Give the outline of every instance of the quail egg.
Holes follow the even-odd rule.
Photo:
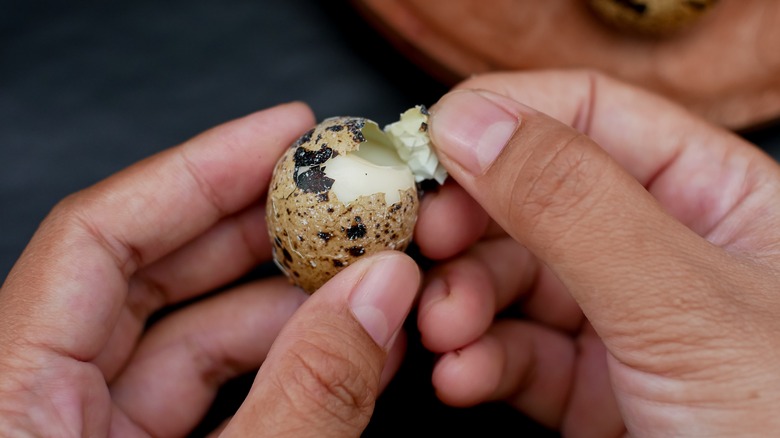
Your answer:
[[[590,6],[604,20],[615,27],[641,34],[659,36],[668,35],[688,27],[697,20],[715,4],[718,0],[589,0]]]
[[[335,117],[326,119],[301,137],[281,156],[274,169],[266,203],[266,217],[269,235],[273,245],[273,260],[291,282],[311,294],[338,272],[358,259],[372,253],[387,249],[406,250],[411,242],[419,206],[418,184],[428,179],[442,184],[447,176],[431,147],[427,129],[428,112],[421,104],[404,112],[399,120],[382,128],[374,121],[360,117]]]

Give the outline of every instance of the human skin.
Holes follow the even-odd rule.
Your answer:
[[[315,123],[310,108],[296,102],[275,107],[216,127],[174,148],[159,153],[63,200],[47,216],[0,289],[0,430],[3,436],[81,436],[158,437],[185,436],[204,416],[222,382],[261,367],[250,393],[233,418],[217,430],[224,436],[358,436],[368,424],[378,394],[396,370],[404,350],[404,334],[399,330],[418,292],[420,272],[412,259],[398,252],[385,252],[361,260],[343,271],[310,297],[280,276],[229,286],[256,265],[270,260],[271,248],[264,223],[264,197],[273,166],[283,150]],[[145,329],[149,316],[171,304],[181,307]]]
[[[471,78],[431,107],[430,135],[453,180],[423,201],[416,237],[423,254],[439,263],[428,273],[419,303],[418,324],[425,347],[441,355],[431,378],[441,400],[456,407],[500,399],[567,437],[653,436],[773,436],[780,428],[780,375],[777,364],[780,359],[778,272],[780,265],[780,169],[773,159],[735,134],[708,123],[666,100],[590,71],[552,71],[528,73],[497,73]]]

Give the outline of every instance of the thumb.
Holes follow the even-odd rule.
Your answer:
[[[703,279],[711,275],[710,263],[720,256],[717,250],[667,213],[645,188],[593,141],[565,124],[501,95],[486,91],[462,90],[449,93],[431,108],[429,132],[442,161],[454,179],[516,240],[524,245],[554,271],[579,303],[602,336],[618,335],[639,327],[646,328],[643,322],[663,324],[655,310],[667,308],[671,317],[680,310],[669,306],[669,292],[680,289],[672,281],[696,273]]]
[[[415,262],[404,253],[388,251],[363,259],[345,269],[324,285],[300,307],[279,334],[257,376],[248,397],[226,428],[223,436],[279,436],[358,437],[368,424],[380,391],[380,377],[390,348],[413,304],[420,283],[420,272]]]

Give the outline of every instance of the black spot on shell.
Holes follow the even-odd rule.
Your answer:
[[[392,213],[396,212],[402,208],[402,207],[401,203],[394,203],[390,208],[390,212]]]
[[[422,122],[420,126],[419,131],[425,133],[423,132],[427,132],[428,128],[428,124],[426,122]]]
[[[640,15],[642,15],[647,11],[647,6],[644,2],[635,0],[615,0],[615,4],[616,3],[631,10]]]
[[[317,195],[318,202],[325,202],[329,201],[329,192],[322,192]]]
[[[318,150],[314,151],[301,147],[296,150],[294,156],[294,160],[296,168],[303,166],[314,166],[322,164],[332,157],[333,152],[331,148],[324,145]]]
[[[348,251],[351,256],[357,257],[361,256],[365,254],[365,250],[364,247],[360,246],[354,246],[346,249],[347,253]]]
[[[331,207],[330,207],[325,210],[329,213],[333,213],[334,211],[335,210]]]
[[[318,237],[326,242],[328,242],[333,236],[331,233],[327,232],[318,232],[317,235]]]
[[[296,140],[291,146],[293,148],[297,148],[310,141],[314,131],[314,128],[312,128]]]
[[[339,268],[344,266],[344,263],[342,261],[335,259],[333,259],[333,263],[334,267],[335,267]]]
[[[333,178],[328,178],[321,167],[316,166],[299,175],[296,173],[294,177],[297,187],[303,191],[309,193],[319,193],[326,192],[330,190],[334,182]]]
[[[354,240],[359,238],[363,238],[367,232],[366,226],[361,222],[360,217],[356,217],[356,224],[346,229],[346,234],[349,240]]]
[[[282,246],[282,241],[279,239],[280,238],[275,236],[274,239],[274,243],[276,246],[281,248]]]
[[[359,118],[348,118],[343,125],[348,131],[352,137],[353,141],[357,143],[362,143],[366,141],[364,136],[362,130],[365,125],[365,119]]]
[[[286,262],[290,262],[292,261],[292,257],[288,250],[285,248],[283,248],[283,255]]]
[[[343,125],[334,125],[333,126],[329,126],[325,129],[328,131],[337,132],[343,131],[344,127]]]

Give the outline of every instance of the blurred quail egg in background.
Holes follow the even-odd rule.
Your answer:
[[[620,29],[650,36],[666,36],[685,29],[689,27],[698,20],[716,4],[718,0],[589,0],[590,7],[606,22]]]
[[[419,206],[418,183],[429,179],[442,184],[447,176],[431,147],[427,129],[428,112],[421,104],[404,112],[399,120],[381,129],[376,122],[362,117],[335,117],[326,119],[301,137],[281,156],[274,169],[267,199],[266,216],[269,235],[273,243],[273,260],[292,282],[311,294],[338,272],[361,257],[386,249],[405,250],[411,242]]]

